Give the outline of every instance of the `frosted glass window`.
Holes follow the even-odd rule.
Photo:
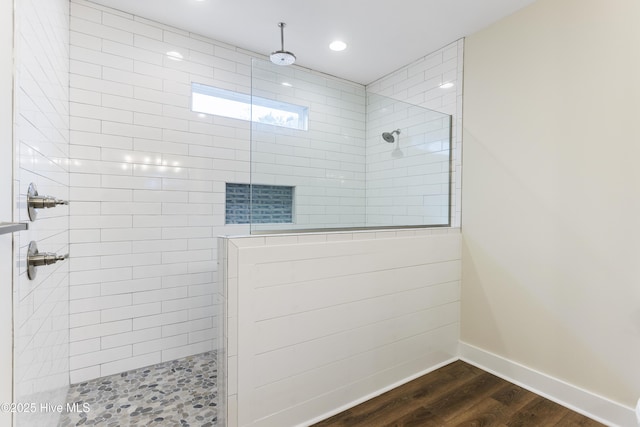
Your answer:
[[[308,116],[308,107],[288,103],[241,93],[192,82],[192,111],[196,112],[233,118],[301,130],[307,130]]]

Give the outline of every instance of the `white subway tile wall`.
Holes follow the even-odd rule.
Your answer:
[[[16,156],[14,167],[14,192],[17,196],[14,215],[20,222],[29,222],[26,199],[28,185],[33,182],[41,195],[49,195],[65,200],[69,198],[69,3],[65,0],[40,1],[24,0],[15,3],[15,53],[14,144]],[[38,268],[35,280],[28,280],[26,272],[26,258],[29,241],[36,241],[41,252],[69,253],[69,207],[59,206],[53,209],[39,210],[36,222],[31,222],[29,230],[14,234],[15,267],[14,272],[14,396],[19,403],[35,403],[39,409],[41,403],[55,405],[64,404],[69,383],[69,260]],[[57,426],[60,413],[39,410],[33,413],[19,411],[15,416],[15,426]]]
[[[464,39],[461,39],[412,63],[368,85],[367,91],[440,112],[452,115],[451,138],[453,149],[451,171],[451,227],[460,227],[461,215],[462,109],[463,81],[463,61]],[[425,194],[423,201],[424,206],[434,206],[442,211],[444,202],[442,194]],[[434,145],[442,145],[441,138],[433,131],[426,133],[425,143],[430,151],[443,153]],[[379,157],[368,155],[375,149],[372,138],[368,138],[367,167],[379,168]],[[399,165],[394,168],[398,180],[412,176],[409,165]],[[433,171],[422,176],[437,180],[436,183],[429,181],[424,184],[442,186],[442,171]],[[367,123],[372,129],[380,123]],[[386,206],[393,206],[393,203],[385,203]],[[401,147],[406,140],[401,139]],[[380,195],[389,199],[390,195]],[[441,87],[445,83],[452,84]],[[387,151],[392,152],[388,146]]]
[[[70,64],[71,138],[70,152],[71,212],[71,340],[76,351],[71,360],[71,381],[76,382],[112,373],[115,366],[136,367],[186,354],[209,350],[220,344],[209,336],[218,336],[215,305],[221,303],[216,284],[216,235],[248,234],[248,225],[225,225],[225,182],[250,183],[250,122],[192,113],[190,107],[192,81],[244,93],[251,93],[251,59],[259,55],[83,0],[71,0]],[[293,89],[265,77],[263,90],[281,95],[294,90],[285,101],[310,106],[310,129],[302,142],[289,131],[277,135],[253,129],[255,143],[263,148],[264,158],[255,160],[255,178],[262,184],[291,185],[291,176],[302,176],[305,182],[296,189],[296,220],[301,224],[307,219],[325,225],[352,224],[364,217],[365,161],[365,92],[363,86],[292,67],[287,69],[296,79]],[[421,106],[437,108],[429,74],[430,56],[407,68],[425,81],[413,87],[406,83],[408,72],[374,83],[372,87],[412,103],[412,93],[422,92]],[[442,71],[454,62],[458,68],[458,51],[449,47],[433,55],[443,62],[434,68]],[[438,98],[446,112],[456,109],[457,97]],[[93,355],[96,362],[87,366],[83,355]],[[108,349],[115,358],[108,362],[101,358]],[[170,51],[181,53],[182,61],[166,55]],[[338,192],[326,194],[334,183]],[[329,150],[318,156],[320,145]]]
[[[228,230],[249,231],[247,227],[224,228],[225,182],[249,182],[249,126],[247,122],[202,115],[190,111],[191,81],[247,92],[250,84],[250,56],[235,49],[147,20],[80,0],[71,2],[71,63],[70,86],[71,108],[71,248],[72,252],[70,297],[71,381],[77,382],[213,349],[218,345],[217,304],[221,303],[216,286],[216,236]],[[171,50],[182,54],[182,62],[167,56]]]
[[[108,348],[115,361],[134,367],[144,361],[137,352],[146,351],[158,361],[215,348],[216,325],[214,305],[220,303],[215,286],[216,235],[248,233],[248,225],[225,226],[225,182],[250,183],[249,159],[250,123],[238,120],[190,112],[191,82],[196,82],[250,94],[252,53],[85,1],[71,1],[71,229],[73,258],[71,278],[71,338],[76,352],[71,359],[72,383],[105,375],[103,357]],[[333,206],[326,207],[325,187],[346,180],[364,189],[364,158],[342,143],[345,137],[364,147],[364,87],[306,71],[298,73],[291,102],[310,106],[312,130],[294,144],[290,135],[278,135],[278,161],[272,164],[266,159],[256,162],[258,183],[286,185],[292,175],[302,176],[305,182],[296,182],[296,218],[299,223],[305,216],[333,224],[363,213],[364,201],[343,190]],[[311,143],[334,147],[328,158],[320,158]],[[184,59],[178,62],[165,54],[170,51],[179,52]],[[256,137],[258,145],[274,147],[270,142]],[[152,333],[162,327],[160,342]]]
[[[305,70],[274,65],[266,61],[254,61],[252,77],[253,95],[308,107],[308,132],[253,123],[252,134],[252,183],[295,186],[295,224],[253,225],[253,229],[260,230],[359,227],[365,226],[365,124],[366,96],[364,86],[348,82],[344,82]]]
[[[433,228],[382,232],[370,231],[239,238],[227,239],[220,259],[224,266],[228,303],[228,384],[228,427],[259,425],[266,426],[309,425],[373,394],[433,369],[457,357],[460,296],[460,229]]]
[[[255,123],[252,130],[252,178],[259,183],[296,185],[296,223],[292,225],[256,225],[253,229],[262,230],[356,226],[433,225],[459,225],[459,212],[454,203],[458,194],[455,182],[448,182],[457,175],[452,166],[458,162],[460,143],[452,145],[459,148],[450,160],[449,138],[457,138],[451,124],[462,123],[457,114],[451,123],[449,116],[461,110],[461,96],[451,96],[461,85],[461,42],[457,42],[407,67],[412,67],[411,73],[401,70],[367,87],[392,97],[368,95],[359,87],[342,84],[292,68],[277,67],[263,61],[254,64],[252,78],[254,94],[311,106],[309,132],[267,128]],[[400,142],[401,158],[395,157],[394,146],[383,141],[381,133],[401,129]],[[399,101],[420,102],[419,106]],[[454,86],[440,88],[445,82]]]
[[[438,225],[448,225],[450,220],[449,216],[450,170],[450,116],[445,114],[389,98],[369,93],[367,97],[366,202],[367,226]],[[384,140],[382,133],[392,133],[393,143]]]

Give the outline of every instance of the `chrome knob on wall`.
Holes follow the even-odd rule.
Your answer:
[[[34,280],[37,273],[37,267],[46,265],[50,265],[69,258],[69,254],[62,255],[60,256],[54,253],[39,253],[36,241],[31,241],[29,245],[27,257],[27,275],[30,280]]]
[[[36,209],[50,208],[55,207],[59,205],[68,205],[68,201],[61,200],[50,196],[39,196],[36,187],[33,183],[30,183],[27,195],[27,200],[28,214],[31,221],[35,221],[37,217],[37,213]]]

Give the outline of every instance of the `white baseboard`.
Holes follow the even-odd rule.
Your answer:
[[[540,395],[597,421],[612,427],[630,427],[638,425],[634,409],[620,404],[525,366],[461,341],[459,349],[460,353],[460,359],[464,361]]]

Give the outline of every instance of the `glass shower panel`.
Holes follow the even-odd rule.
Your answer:
[[[368,92],[367,96],[366,147],[366,210],[367,216],[366,227],[392,226],[449,226],[450,214],[451,122],[451,116],[446,114]],[[391,133],[393,138],[383,138]]]
[[[307,107],[307,130],[302,130],[252,121],[251,136],[251,184],[273,186],[272,206],[265,202],[269,195],[263,194],[259,206],[255,202],[251,211],[251,232],[262,231],[293,230],[324,228],[361,227],[365,222],[365,105],[366,95],[363,86],[330,79],[315,73],[295,68],[278,66],[266,61],[254,60],[252,72],[252,98],[269,99]],[[264,222],[271,210],[286,210],[285,206],[278,204],[278,187],[293,187],[293,215],[288,222]]]
[[[252,107],[265,105],[265,99],[304,112],[305,127],[292,128],[276,118],[270,120],[267,112],[259,121],[254,113],[251,128],[251,189],[233,189],[249,198],[249,208],[237,204],[238,214],[250,217],[251,233],[312,230],[319,231],[374,227],[441,226],[449,225],[450,207],[450,156],[451,116],[383,96],[365,92],[364,86],[329,78],[314,72],[292,67],[278,66],[266,61],[254,60],[252,66]]]

